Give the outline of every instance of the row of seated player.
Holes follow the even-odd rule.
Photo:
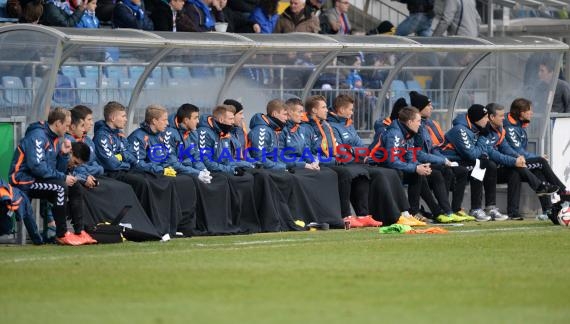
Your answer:
[[[267,113],[252,116],[248,132],[236,109],[242,105],[235,101],[216,107],[212,115],[199,116],[197,106],[182,105],[175,116],[168,117],[167,109],[153,104],[146,109],[144,123],[127,137],[120,134],[125,125],[127,112],[124,106],[115,102],[107,104],[104,109],[105,121],[96,122],[94,141],[85,139],[93,124],[87,117],[67,117],[65,108],[57,108],[50,112],[49,123],[31,124],[13,159],[11,181],[33,196],[42,197],[49,191],[58,191],[65,178],[69,186],[76,185],[74,175],[99,176],[105,171],[108,176],[130,184],[134,190],[139,190],[139,199],[161,204],[161,208],[144,208],[162,236],[172,234],[180,228],[186,210],[188,219],[197,221],[185,223],[190,234],[197,230],[207,233],[230,233],[243,230],[250,232],[303,229],[296,220],[324,222],[336,227],[343,227],[342,217],[352,225],[367,219],[372,226],[381,225],[370,216],[387,224],[411,222],[424,225],[410,216],[419,214],[420,196],[425,200],[435,219],[444,223],[477,219],[481,221],[509,219],[494,206],[497,180],[495,164],[486,159],[487,176],[483,182],[471,179],[471,188],[476,182],[479,193],[471,196],[472,217],[461,209],[469,169],[465,166],[483,155],[483,148],[478,149],[481,155],[461,156],[459,144],[474,147],[478,131],[470,125],[469,119],[480,128],[487,127],[488,112],[485,106],[475,105],[457,119],[466,121],[448,132],[445,138],[456,146],[444,156],[436,154],[436,147],[424,141],[421,147],[420,164],[413,158],[375,160],[381,152],[375,144],[368,161],[330,150],[335,144],[360,148],[365,148],[351,123],[354,99],[342,93],[335,98],[331,112],[327,112],[326,99],[320,96],[309,97],[305,103],[307,115],[303,120],[303,102],[298,99],[289,101],[272,100],[267,105]],[[410,149],[416,146],[416,134],[424,139],[431,137],[427,130],[420,132],[424,111],[426,121],[433,110],[428,97],[411,92],[411,104],[421,110],[401,104],[397,118],[392,119],[379,143],[388,153],[395,147]],[[49,159],[59,159],[59,153],[44,146],[41,142],[63,136],[67,130],[71,139],[92,145],[84,150],[87,154],[66,169],[64,163],[57,163],[59,184],[52,181],[27,164],[38,155],[50,154]],[[61,239],[66,233],[65,200],[58,197],[59,207],[56,223]],[[563,184],[551,185],[536,178],[535,192],[545,195],[564,190]],[[248,150],[253,162],[232,160],[242,154],[244,145],[257,150]],[[60,140],[61,146],[52,144],[66,156],[72,148],[71,144]],[[158,146],[173,153],[165,159],[150,148]],[[320,165],[304,155],[306,148],[312,156],[327,156]],[[450,205],[448,193],[452,186],[443,173],[455,180],[453,201]],[[262,154],[276,149],[287,150],[291,156]],[[401,183],[399,171],[404,172],[403,179],[409,186],[407,198]],[[510,115],[509,125],[524,133],[524,127],[513,124],[516,120]],[[97,169],[81,171],[77,168],[86,162]],[[256,209],[259,214],[248,225],[245,221]],[[72,111],[86,110],[85,116],[93,114],[87,107],[74,107]],[[153,195],[166,192],[166,188],[173,190],[161,200]],[[483,184],[485,188],[485,211],[481,209]],[[472,138],[467,141],[459,133],[470,133]],[[443,139],[443,132],[436,126],[437,137]],[[215,217],[219,222],[219,230],[213,230]],[[46,163],[45,168],[52,168],[56,163]],[[545,171],[546,161],[540,157],[542,166]],[[215,206],[226,209],[213,212]],[[151,188],[157,188],[151,195],[147,195]],[[243,188],[232,193],[234,186]],[[499,116],[497,120],[502,128],[503,122]],[[278,208],[282,213],[278,217],[275,213]],[[65,125],[70,118],[73,126]],[[459,175],[464,185],[459,187]],[[82,230],[74,227],[76,235]],[[449,159],[458,162],[454,167]],[[208,147],[211,154],[203,154]],[[243,199],[245,192],[251,198]],[[97,185],[92,180],[92,190]],[[92,159],[89,152],[96,152]],[[428,189],[428,183],[436,197]],[[350,211],[351,202],[355,212]],[[508,199],[510,203],[519,199]],[[136,171],[138,175],[126,171]]]

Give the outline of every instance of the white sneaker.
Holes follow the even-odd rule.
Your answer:
[[[536,216],[536,220],[542,221],[546,221],[550,219],[549,218],[546,214],[540,214]]]
[[[472,209],[469,213],[469,215],[473,216],[477,222],[483,222],[490,221],[491,219],[491,217],[486,214],[482,209]]]
[[[509,217],[508,216],[501,213],[500,212],[498,208],[494,207],[489,207],[488,211],[488,215],[495,221],[503,221],[508,220]]]

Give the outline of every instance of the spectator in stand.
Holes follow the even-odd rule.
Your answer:
[[[43,14],[40,20],[41,24],[49,26],[64,27],[74,27],[78,24],[82,17],[85,9],[83,4],[81,1],[75,10],[75,12],[71,7],[69,1],[47,0],[44,4],[44,9]]]
[[[307,7],[309,7],[313,15],[319,18],[323,11],[322,8],[326,1],[327,0],[309,0]]]
[[[190,32],[199,32],[214,31],[216,21],[224,21],[220,0],[187,0],[183,7],[181,15],[182,15],[176,30]]]
[[[24,15],[23,14],[24,9],[27,4],[28,3],[18,0],[7,0],[5,9],[8,18],[20,18]]]
[[[240,16],[242,16],[242,19],[247,20],[256,7],[260,5],[261,0],[231,0],[233,1],[229,1],[228,7],[233,11],[235,15]]]
[[[319,19],[313,15],[310,8],[305,5],[305,0],[290,0],[290,5],[280,16],[273,33],[305,32],[316,33],[320,32]]]
[[[253,24],[253,31],[256,33],[266,33],[264,34],[272,33],[276,25],[279,18],[279,15],[277,11],[279,0],[260,0],[258,5],[253,11],[249,17],[249,21]]]
[[[371,30],[366,33],[368,35],[394,35],[396,31],[396,27],[389,21],[385,20],[380,23],[376,28]]]
[[[177,32],[177,21],[179,18],[179,13],[182,9],[184,5],[185,1],[183,0],[170,0],[169,2],[161,1],[156,4],[151,15],[151,18],[154,24],[154,30],[159,31],[170,31]]]
[[[44,9],[42,0],[35,0],[29,2],[24,6],[21,17],[19,19],[19,23],[26,23],[37,24],[43,14]]]
[[[113,11],[112,22],[113,28],[127,28],[147,30],[153,30],[154,27],[152,22],[141,6],[141,0],[119,0],[116,4]]]
[[[243,21],[241,16],[235,14],[228,6],[228,0],[219,0],[219,9],[213,8],[213,10],[218,10],[220,11],[216,17],[216,22],[225,22],[228,24],[227,27],[226,32],[237,33],[248,33],[252,32],[252,25],[247,20]]]
[[[556,86],[552,105],[551,112],[562,113],[566,113],[570,112],[570,84],[566,81],[557,78],[554,74],[554,61],[545,57],[540,63],[538,72],[538,76],[541,82],[537,88],[544,94],[549,93],[552,82],[556,82]]]
[[[442,36],[447,30],[447,36],[462,36],[477,37],[479,33],[479,27],[481,20],[476,8],[476,0],[446,0],[444,9],[442,15],[438,17],[439,21],[433,33],[433,36]]]
[[[399,24],[396,30],[396,35],[401,36],[407,36],[411,34],[414,34],[418,36],[431,36],[432,33],[431,28],[432,20],[434,15],[433,10],[433,0],[398,0],[399,2],[407,4],[407,8],[409,12],[409,16]]]
[[[84,13],[80,21],[76,26],[78,28],[99,28],[99,21],[97,17],[96,16],[97,0],[86,0],[85,9]]]
[[[99,20],[108,22],[112,20],[112,17],[115,5],[115,0],[99,0],[98,5],[96,11],[96,15]]]
[[[252,25],[249,20],[250,15],[258,4],[259,0],[230,0],[232,1],[223,0],[228,4],[223,6],[223,14],[226,19],[228,23],[228,32],[243,33],[249,33],[253,32]]]
[[[324,27],[321,27],[323,33],[331,34],[348,35],[352,33],[350,22],[347,13],[350,6],[350,0],[336,0],[334,3],[334,7],[329,9],[324,12],[324,15],[327,21],[327,31],[324,31]]]

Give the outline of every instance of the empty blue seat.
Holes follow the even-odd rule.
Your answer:
[[[393,80],[390,86],[391,91],[391,95],[390,98],[391,104],[401,97],[404,97],[407,102],[410,103],[410,101],[407,87],[403,80]]]
[[[101,98],[101,102],[104,104],[110,101],[120,101],[122,100],[119,89],[119,84],[117,79],[113,78],[103,78],[101,81],[100,94]]]
[[[138,79],[143,72],[144,72],[145,68],[144,66],[129,66],[129,77],[131,78]]]
[[[85,65],[87,66],[83,66],[83,75],[87,78],[89,78],[97,80],[99,75],[99,67],[95,65]]]
[[[82,77],[79,67],[77,66],[63,65],[65,66],[61,66],[61,70],[62,74],[69,77],[74,79]]]
[[[132,93],[132,91],[136,84],[137,80],[138,79],[124,78],[119,80],[119,87],[122,100],[125,104],[130,100]]]
[[[151,73],[151,78],[152,78],[156,80],[162,80],[162,67],[155,67]],[[166,70],[166,67],[165,68]]]
[[[169,88],[176,87],[181,87],[185,82],[185,80],[181,79],[173,78],[171,78],[167,80],[167,85]]]
[[[119,79],[128,78],[128,70],[126,66],[108,66],[106,69],[106,73],[107,77]]]
[[[76,88],[77,90],[77,94],[81,103],[86,104],[96,104],[98,101],[98,94],[96,89],[97,87],[97,80],[90,78],[76,78],[75,81]]]
[[[406,83],[407,87],[410,92],[413,91],[417,91],[415,92],[421,93],[424,91],[418,81],[414,80],[407,80]]]
[[[190,72],[188,68],[187,67],[179,66],[173,66],[175,67],[170,67],[170,73],[172,78],[177,79],[189,79],[190,77]]]
[[[1,80],[2,84],[3,92],[3,98],[7,104],[18,105],[23,105],[31,103],[31,89],[25,89],[22,81],[19,77],[13,76],[3,76]]]
[[[77,104],[77,97],[75,91],[75,87],[74,80],[67,76],[62,74],[58,74],[56,80],[55,90],[52,99],[54,104],[57,105],[71,106]]]
[[[29,77],[25,77],[24,82],[26,88],[29,89],[39,89],[40,86],[42,81],[42,78],[38,77],[33,77],[35,78]]]

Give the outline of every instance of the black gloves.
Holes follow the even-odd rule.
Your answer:
[[[243,176],[245,173],[246,168],[244,167],[235,167],[234,171],[234,175],[237,176]]]
[[[489,164],[489,160],[488,156],[484,155],[483,154],[480,158],[480,167],[481,169],[485,169],[487,168]]]

